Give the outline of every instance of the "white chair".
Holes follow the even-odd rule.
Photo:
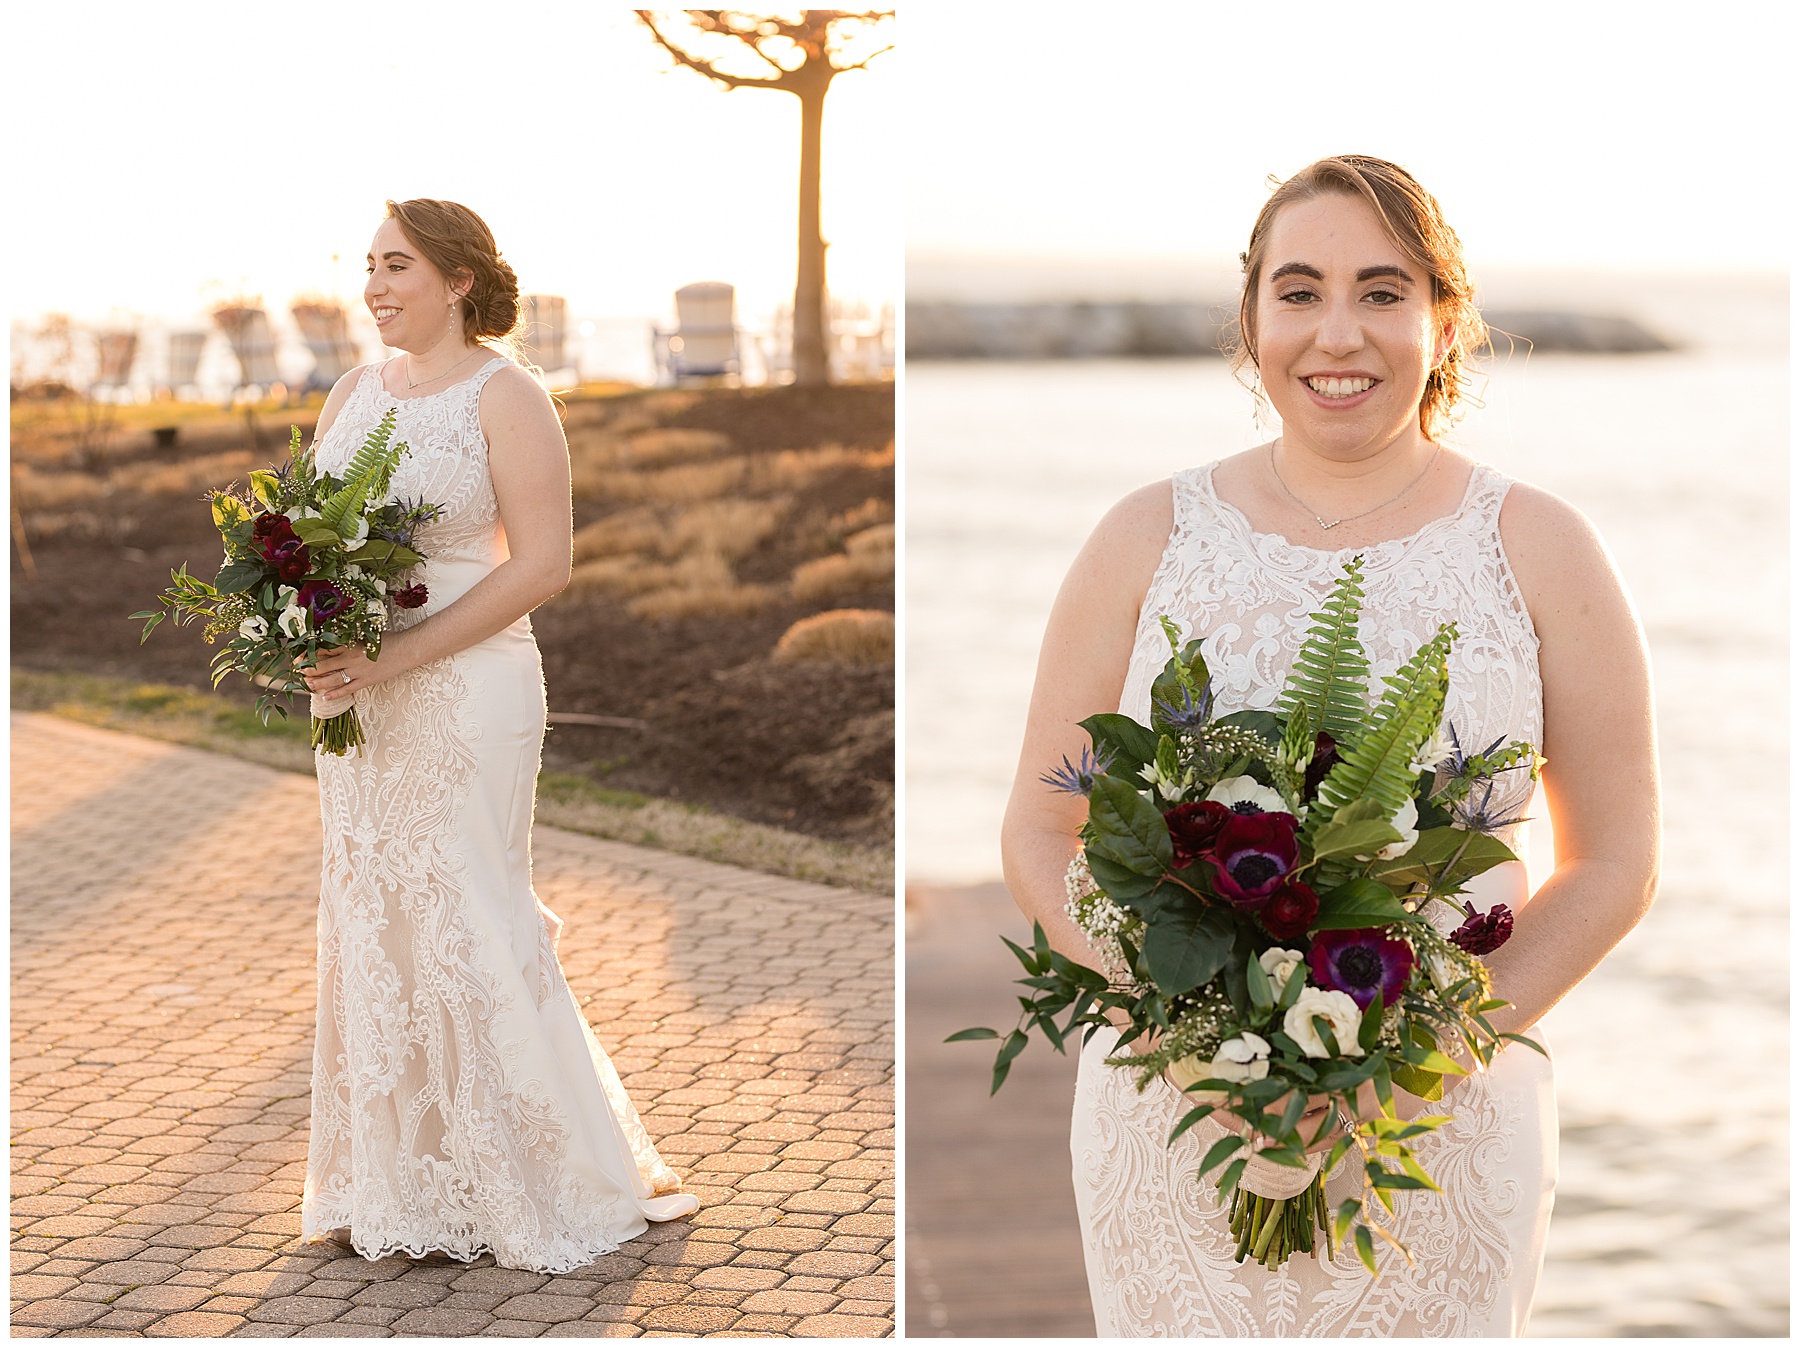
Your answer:
[[[328,392],[340,378],[358,363],[358,349],[348,334],[347,316],[342,306],[328,301],[309,301],[293,304],[291,313],[314,360],[314,367],[309,373],[301,391],[303,395],[316,389]]]
[[[677,326],[673,334],[654,329],[653,343],[659,374],[670,382],[741,375],[742,370],[734,310],[734,287],[723,282],[701,282],[682,287],[675,292]]]
[[[168,359],[167,388],[179,397],[184,390],[193,389],[197,392],[199,366],[209,334],[204,331],[174,331],[168,334]]]
[[[527,295],[522,300],[521,344],[528,359],[548,375],[563,370],[571,363],[566,357],[566,300],[561,296]]]
[[[121,390],[128,386],[138,347],[138,335],[135,330],[125,329],[98,330],[94,335],[98,360],[98,371],[93,386],[95,392]]]
[[[266,313],[262,308],[244,305],[226,305],[213,311],[213,318],[229,341],[240,367],[240,377],[232,393],[254,385],[265,392],[282,380],[276,360],[274,337]]]

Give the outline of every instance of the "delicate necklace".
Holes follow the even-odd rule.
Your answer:
[[[415,381],[410,378],[411,359],[409,354],[407,360],[407,366],[408,390],[413,389],[424,383],[434,382],[459,369],[479,352],[471,351],[464,359],[440,374]]]
[[[1321,530],[1328,531],[1344,523],[1355,521],[1377,512],[1396,502],[1413,489],[1434,467],[1442,448],[1441,444],[1436,445],[1433,454],[1423,470],[1399,492],[1377,505],[1351,516],[1337,518],[1328,522],[1300,500],[1287,486],[1275,466],[1274,443],[1270,442],[1269,451],[1269,466],[1274,477],[1283,492],[1294,504],[1314,518]]]

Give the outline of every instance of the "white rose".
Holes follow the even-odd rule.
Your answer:
[[[1222,780],[1208,792],[1206,799],[1234,808],[1241,804],[1249,804],[1264,812],[1285,812],[1288,806],[1277,791],[1261,785],[1250,776],[1239,776]]]
[[[1343,1053],[1355,1057],[1364,1056],[1357,1039],[1362,1013],[1353,999],[1345,992],[1308,987],[1303,989],[1296,1003],[1286,1014],[1283,1029],[1308,1057],[1327,1057],[1330,1053],[1311,1022],[1316,1015],[1326,1021]]]
[[[281,585],[278,590],[278,597],[285,605],[292,605],[297,599],[298,591],[296,587],[289,585]]]
[[[1419,835],[1417,828],[1418,812],[1415,800],[1409,796],[1392,821],[1394,828],[1402,834],[1400,841],[1385,846],[1376,854],[1379,859],[1392,860],[1401,857],[1417,843]]]
[[[1260,965],[1273,984],[1275,994],[1277,998],[1285,988],[1295,969],[1305,961],[1304,952],[1279,948],[1272,948],[1263,952],[1259,958]]]
[[[252,640],[261,640],[268,635],[268,624],[267,619],[260,615],[253,615],[240,622],[238,629],[239,635]]]
[[[369,522],[365,515],[359,518],[356,532],[349,538],[345,540],[346,548],[353,549],[365,542],[369,534]]]
[[[281,631],[292,637],[301,637],[306,633],[307,617],[305,610],[291,603],[279,615],[277,624]]]

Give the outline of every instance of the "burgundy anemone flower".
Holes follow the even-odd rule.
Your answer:
[[[1308,958],[1314,982],[1324,989],[1341,991],[1349,995],[1364,1011],[1378,994],[1386,1005],[1396,1000],[1413,972],[1415,957],[1406,942],[1388,937],[1381,928],[1327,930],[1316,935]]]
[[[1169,830],[1174,853],[1173,864],[1176,869],[1185,868],[1211,853],[1225,824],[1232,816],[1232,811],[1220,802],[1203,801],[1179,804],[1162,815]]]
[[[1315,799],[1326,775],[1339,760],[1336,740],[1329,734],[1321,730],[1316,736],[1314,754],[1305,774],[1303,792],[1303,798],[1308,801]]]
[[[291,534],[284,538],[272,536],[262,542],[261,551],[264,559],[275,568],[283,582],[293,583],[303,579],[310,565],[310,552],[306,545]]]
[[[1318,896],[1310,887],[1300,881],[1289,881],[1276,890],[1257,915],[1258,920],[1269,933],[1278,939],[1290,939],[1304,934],[1317,916],[1319,905]]]
[[[336,585],[326,580],[316,580],[307,583],[300,588],[297,601],[301,607],[308,609],[316,623],[323,623],[344,609],[348,603],[348,599]]]
[[[1483,956],[1497,949],[1509,939],[1513,928],[1513,915],[1506,904],[1497,904],[1485,914],[1477,913],[1472,904],[1464,904],[1468,917],[1449,937],[1450,941],[1471,955]]]
[[[1232,814],[1220,831],[1209,860],[1215,870],[1215,887],[1220,895],[1239,907],[1257,909],[1267,901],[1298,861],[1295,816],[1284,812],[1271,811],[1252,814]]]
[[[427,587],[423,584],[414,584],[393,593],[391,597],[398,607],[409,609],[419,608],[425,604],[429,597]]]

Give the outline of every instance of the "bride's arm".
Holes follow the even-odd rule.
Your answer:
[[[1140,608],[1170,534],[1173,517],[1171,486],[1165,481],[1136,491],[1113,508],[1090,536],[1064,580],[1052,610],[1042,644],[1019,763],[1002,828],[1004,875],[1010,894],[1027,917],[1041,923],[1054,949],[1096,968],[1099,960],[1077,927],[1065,915],[1064,873],[1078,848],[1078,833],[1085,816],[1085,800],[1047,788],[1038,775],[1059,765],[1065,756],[1074,763],[1090,742],[1077,721],[1096,713],[1118,708]]]
[[[478,416],[489,447],[488,461],[509,557],[452,604],[417,625],[387,636],[378,661],[370,662],[359,647],[322,655],[307,681],[325,694],[354,691],[465,649],[499,632],[561,590],[569,580],[572,552],[570,470],[566,441],[551,401],[542,388],[520,369],[501,369],[482,390]],[[353,683],[343,686],[338,670],[349,670]]]
[[[1550,494],[1520,484],[1510,491],[1500,519],[1502,539],[1539,637],[1544,700],[1544,786],[1555,838],[1555,870],[1517,915],[1511,940],[1487,958],[1498,995],[1514,1005],[1492,1017],[1499,1029],[1524,1032],[1580,982],[1645,915],[1656,893],[1661,829],[1648,653],[1636,617],[1606,549],[1585,516]]]

